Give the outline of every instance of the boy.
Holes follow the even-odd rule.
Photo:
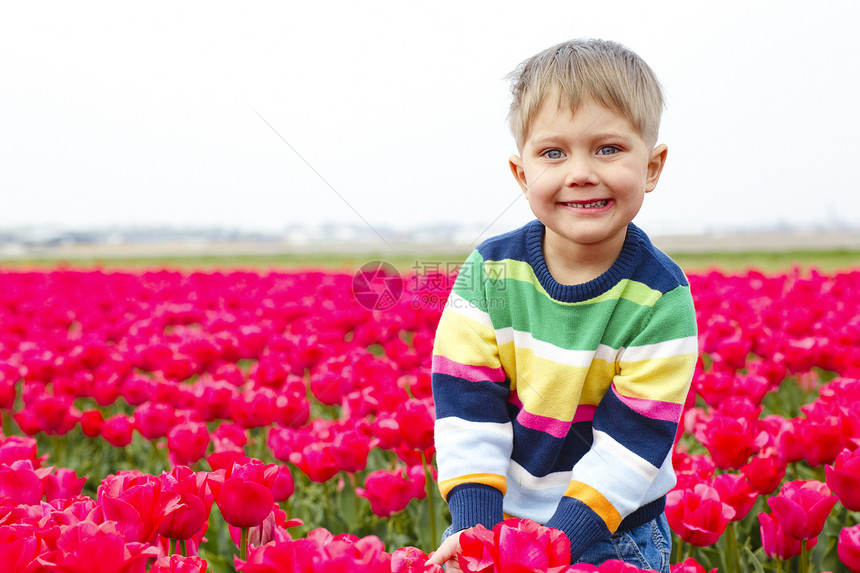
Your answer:
[[[689,285],[682,271],[632,223],[647,193],[655,189],[667,155],[667,147],[656,142],[663,103],[661,89],[652,71],[638,56],[619,44],[597,39],[565,42],[524,61],[513,74],[513,100],[509,120],[520,154],[510,157],[510,168],[537,219],[515,231],[485,241],[470,255],[460,272],[438,326],[433,359],[433,391],[436,404],[436,440],[440,490],[448,502],[453,522],[429,563],[447,563],[448,571],[458,571],[459,533],[480,523],[489,529],[509,516],[527,518],[564,531],[570,540],[572,561],[596,563],[620,558],[639,567],[668,572],[671,538],[664,514],[665,494],[676,484],[670,454],[697,357],[696,321]]]

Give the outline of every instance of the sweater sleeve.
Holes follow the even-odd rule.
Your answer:
[[[432,382],[436,413],[435,432],[439,487],[449,506],[455,532],[479,524],[489,528],[503,520],[502,501],[506,488],[506,475],[513,444],[512,424],[506,407],[510,390],[499,356],[499,348],[489,314],[484,286],[486,279],[482,258],[476,250],[465,262],[458,275],[439,322],[434,345],[432,371]]]
[[[623,519],[644,505],[662,497],[674,486],[676,479],[671,463],[671,452],[686,396],[690,386],[697,356],[696,318],[689,286],[681,285],[662,295],[653,305],[639,331],[626,348],[619,349],[615,376],[596,409],[593,421],[593,442],[591,448],[574,466],[570,483],[555,512],[546,525],[563,530],[571,540],[571,554],[574,561],[597,539],[616,530]]]

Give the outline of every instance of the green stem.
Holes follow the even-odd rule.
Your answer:
[[[782,568],[783,562],[783,560],[778,558],[776,559],[777,569],[777,573],[782,573],[783,567]]]
[[[247,560],[247,552],[248,540],[249,528],[245,527],[241,528],[240,553],[240,558],[243,562]]]
[[[731,521],[728,525],[728,538],[730,553],[729,558],[731,562],[729,569],[735,573],[740,573],[739,552],[735,526],[735,522]]]
[[[188,557],[188,551],[187,540],[182,540],[179,542],[181,545],[182,554],[186,557]]]
[[[386,519],[386,531],[387,543],[391,544],[393,539],[395,539],[394,530],[394,522],[393,520],[394,516],[390,516],[390,517]],[[374,522],[378,521],[377,515],[376,517],[374,513]]]
[[[808,540],[804,539],[802,542],[801,560],[799,569],[800,573],[810,573],[809,564],[809,553],[807,544]]]
[[[676,536],[677,540],[675,555],[675,563],[681,563],[683,560],[684,541],[678,536]]]
[[[176,553],[176,543],[177,543],[175,539],[170,538],[169,540],[168,551],[168,556],[172,555]]]
[[[324,492],[327,514],[326,516],[329,520],[328,525],[328,529],[333,532],[335,528],[335,510],[333,502],[333,499],[336,494],[335,488],[336,486],[332,483],[335,478],[331,478],[323,483]]]
[[[824,464],[820,465],[815,468],[816,478],[817,479],[823,483],[826,482],[826,474],[824,466]]]
[[[436,524],[435,507],[433,489],[434,491],[435,485],[432,476],[430,461],[427,456],[426,451],[422,451],[422,456],[425,472],[425,486],[427,493],[429,515],[431,534],[431,544],[438,543]]]
[[[3,409],[2,412],[2,431],[4,436],[9,437],[13,432],[11,422],[11,417],[12,415],[11,410],[7,410]]]
[[[155,441],[148,441],[145,443],[149,444],[149,458],[148,463],[149,467],[154,468],[158,462],[159,457],[159,453],[157,449]]]
[[[355,523],[357,523],[360,509],[359,496],[353,493],[354,505],[354,509],[355,513],[354,515]],[[347,473],[348,477],[349,476],[353,492],[355,492],[357,487],[357,478],[355,473]]]
[[[61,449],[59,442],[59,437],[55,435],[47,435],[50,443],[50,448],[51,462],[62,468],[62,464],[59,456]]]
[[[255,438],[255,448],[254,457],[264,462],[264,458],[267,449],[266,438],[263,428],[257,428],[253,430],[252,437]]]

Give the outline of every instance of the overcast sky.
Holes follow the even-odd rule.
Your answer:
[[[446,221],[485,228],[490,235],[518,226],[533,217],[506,165],[515,148],[505,122],[510,92],[504,76],[522,60],[551,45],[573,37],[599,37],[619,41],[643,56],[661,79],[668,99],[660,139],[669,146],[668,162],[657,190],[648,197],[637,222],[653,233],[791,224],[801,226],[839,223],[860,227],[860,146],[859,2],[740,1],[488,2],[160,2],[15,2],[0,8],[0,228],[36,225],[76,229],[152,225],[196,228],[214,226],[270,231],[327,221],[400,229]]]

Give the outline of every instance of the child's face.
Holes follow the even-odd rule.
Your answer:
[[[625,118],[590,100],[585,102],[573,113],[567,109],[558,108],[553,99],[543,105],[534,119],[521,150],[522,157],[512,156],[510,162],[512,172],[522,188],[534,214],[546,226],[545,247],[561,253],[582,253],[578,248],[583,246],[605,248],[607,256],[617,257],[623,245],[627,226],[638,212],[646,194],[655,188],[666,156],[666,147],[661,145],[651,149]]]

